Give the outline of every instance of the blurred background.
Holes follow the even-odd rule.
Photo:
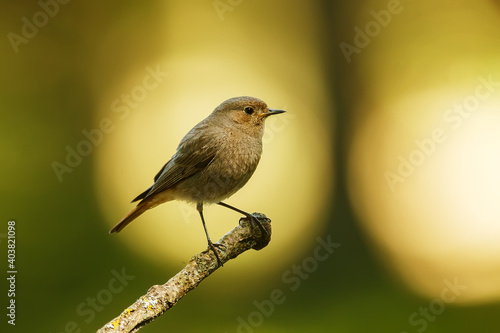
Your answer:
[[[273,240],[260,252],[250,251],[220,269],[163,316],[141,330],[148,333],[175,330],[215,332],[486,332],[500,332],[500,108],[500,9],[498,1],[311,1],[307,2],[223,0],[190,2],[166,1],[42,1],[38,2],[2,3],[1,102],[2,201],[0,239],[6,258],[7,221],[15,219],[17,240],[16,327],[2,323],[11,332],[94,332],[145,293],[151,285],[164,283],[207,245],[197,211],[189,204],[170,202],[145,214],[119,234],[109,235],[108,230],[135,206],[129,201],[151,185],[155,174],[171,156],[183,135],[227,98],[243,95],[257,96],[274,108],[286,109],[288,113],[267,120],[262,161],[249,183],[226,202],[245,210],[263,212],[273,220]],[[239,214],[212,205],[204,212],[213,241],[237,225]],[[4,308],[8,305],[7,285],[4,278]]]

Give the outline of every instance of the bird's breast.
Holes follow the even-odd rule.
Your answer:
[[[259,163],[262,151],[262,141],[252,137],[230,133],[226,138],[226,140],[222,141],[216,156],[216,162],[229,176],[233,176],[235,177],[247,175],[250,171],[252,174]]]
[[[259,162],[262,150],[262,146],[257,142],[244,138],[235,139],[231,137],[222,142],[216,155],[212,161],[200,175],[200,180],[203,185],[203,191],[205,198],[204,202],[218,202],[232,195],[246,184],[256,169]]]
[[[210,143],[216,147],[216,153],[214,157],[204,169],[200,171],[176,185],[177,193],[179,197],[188,201],[211,203],[217,203],[227,198],[233,194],[246,184],[256,169],[259,162],[262,151],[262,144],[260,140],[244,135],[235,135],[228,131],[225,135],[219,135]]]

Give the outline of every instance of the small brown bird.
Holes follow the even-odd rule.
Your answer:
[[[241,213],[259,225],[262,231],[266,232],[257,218],[246,212],[221,202],[232,195],[245,185],[255,171],[261,157],[262,149],[262,139],[264,131],[264,121],[269,116],[286,112],[283,110],[269,109],[265,102],[253,97],[242,96],[229,99],[220,104],[210,115],[191,129],[181,141],[175,154],[163,167],[154,178],[154,184],[135,198],[132,202],[141,200],[133,210],[111,229],[110,233],[118,232],[147,210],[167,201],[178,200],[194,203],[200,215],[208,243],[208,249],[212,249],[221,265],[218,254],[208,234],[203,215],[203,205],[215,203]]]

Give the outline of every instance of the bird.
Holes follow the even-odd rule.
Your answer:
[[[207,251],[212,250],[216,257],[218,264],[222,264],[216,249],[209,236],[203,213],[203,206],[207,204],[217,204],[240,213],[248,217],[254,226],[255,222],[264,234],[268,234],[258,219],[251,214],[223,202],[243,187],[251,177],[256,169],[261,157],[263,145],[262,140],[265,120],[270,116],[286,112],[285,110],[269,108],[263,100],[248,96],[241,96],[228,99],[215,108],[211,114],[196,125],[183,137],[178,146],[175,153],[156,175],[152,185],[132,200],[132,203],[139,201],[136,207],[132,210],[110,230],[110,233],[118,233],[130,223],[145,212],[163,203],[175,200],[179,200],[195,204],[200,216],[208,244]]]

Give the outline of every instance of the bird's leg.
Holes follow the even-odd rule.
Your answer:
[[[269,233],[268,232],[264,227],[258,218],[253,215],[249,213],[232,206],[222,202],[217,203],[217,204],[235,211],[240,213],[244,215],[249,219],[252,224],[253,227],[256,222],[260,229],[263,234],[267,237],[269,237]]]
[[[211,249],[214,253],[216,257],[218,263],[222,268],[223,264],[216,250],[216,246],[222,247],[226,247],[224,245],[220,244],[214,244],[211,240],[208,233],[204,219],[203,212],[203,203],[198,203],[197,205],[197,209],[200,215],[204,229],[208,243],[208,247],[206,251],[205,252],[210,250]]]

